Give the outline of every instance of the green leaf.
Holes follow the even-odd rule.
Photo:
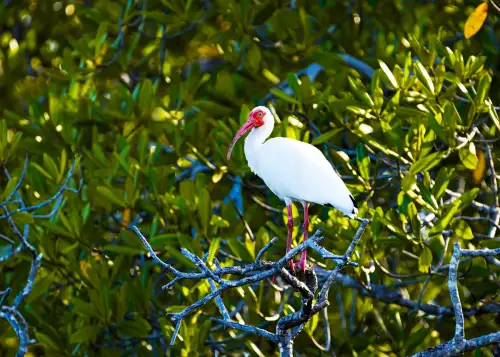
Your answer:
[[[91,303],[82,300],[77,298],[75,298],[71,300],[72,309],[73,307],[72,312],[83,316],[94,317],[98,317],[97,311],[94,308]]]
[[[444,77],[446,70],[445,64],[442,61],[436,65],[434,72],[434,80],[436,91],[437,93],[441,92],[441,91],[443,87]]]
[[[300,100],[300,93],[301,95],[299,81],[297,76],[293,73],[288,73],[287,77],[289,85],[293,92],[296,97]]]
[[[367,181],[370,179],[370,159],[366,152],[362,143],[358,143],[356,147],[356,158],[358,165],[359,171],[362,178]]]
[[[421,223],[418,216],[418,211],[414,202],[410,202],[408,205],[408,215],[410,219],[412,228],[412,231],[415,232],[416,236],[420,238]]]
[[[403,188],[405,192],[411,190],[412,186],[415,182],[416,178],[415,175],[424,171],[427,171],[439,164],[446,154],[445,152],[437,152],[427,155],[426,155],[411,165],[408,173],[403,180]]]
[[[416,174],[425,171],[427,171],[439,164],[446,154],[445,152],[437,152],[425,156],[425,157],[421,158],[411,166],[409,172],[412,174]]]
[[[219,95],[223,95],[229,99],[235,100],[233,99],[236,98],[236,91],[232,75],[227,71],[223,71],[217,74],[216,85],[215,87],[217,92],[221,94]]]
[[[272,93],[278,98],[283,100],[286,102],[299,105],[300,103],[300,102],[286,93],[278,89],[274,88],[273,88],[269,91]]]
[[[63,71],[58,69],[47,68],[43,68],[43,72],[48,75],[51,79],[64,81],[68,81],[69,79],[68,75]]]
[[[230,227],[230,223],[224,219],[220,216],[213,214],[212,215],[210,221],[210,225],[213,226],[220,228],[226,228]]]
[[[168,252],[168,257],[173,259],[179,264],[191,268],[193,267],[193,263],[186,257],[180,252],[177,246],[165,245],[164,248],[166,252],[167,254]],[[188,238],[192,239],[191,237]]]
[[[61,350],[58,344],[50,337],[49,336],[38,331],[35,331],[35,337],[37,341],[47,348],[59,351]]]
[[[39,172],[50,180],[54,180],[54,177],[53,177],[42,167],[37,163],[35,162],[31,162],[31,165],[36,168]]]
[[[428,115],[428,122],[431,129],[437,134],[439,138],[445,142],[448,142],[448,138],[445,134],[441,125],[435,118],[439,118],[441,122],[441,114],[439,113],[435,116],[431,114]]]
[[[330,139],[335,136],[343,130],[343,128],[336,128],[338,129],[333,129],[324,133],[313,139],[311,143],[312,145],[316,145],[321,144],[328,141]]]
[[[462,220],[458,220],[454,228],[454,232],[457,237],[462,239],[469,240],[474,238],[474,236],[471,229],[469,225],[466,221]]]
[[[20,178],[15,177],[11,177],[6,186],[4,191],[3,192],[0,196],[0,202],[2,202],[4,201],[11,195],[15,188],[17,183],[17,180]]]
[[[169,16],[162,12],[158,11],[142,11],[142,12],[146,18],[153,20],[161,24],[170,25],[175,25],[176,21],[174,16]]]
[[[136,255],[143,252],[143,250],[137,247],[133,247],[124,245],[115,245],[109,244],[104,246],[104,249],[107,251],[113,252],[121,254]]]
[[[99,326],[93,325],[88,325],[90,326],[79,327],[76,331],[71,334],[70,339],[70,343],[86,343],[90,342],[94,343],[98,334],[100,330]]]
[[[235,238],[234,238],[227,241],[230,248],[233,254],[244,261],[249,262],[253,261],[255,259],[248,250],[242,242]]]
[[[481,78],[478,85],[477,90],[476,96],[474,98],[475,103],[478,107],[479,106],[484,103],[491,84],[492,80],[491,76],[486,72]]]
[[[140,316],[136,316],[135,320],[130,320],[126,321],[119,326],[120,331],[127,335],[131,337],[143,338],[148,336],[151,329],[151,326],[147,320]]]
[[[103,151],[102,150],[101,146],[95,143],[93,144],[92,145],[92,153],[95,159],[103,166],[107,166],[107,162],[106,157]]]
[[[16,132],[10,144],[9,150],[7,155],[6,160],[14,154],[21,141],[21,140],[23,133],[19,131],[17,132]]]
[[[457,49],[454,52],[455,60],[454,67],[455,73],[458,78],[462,78],[462,77],[464,70],[464,61],[462,53]]]
[[[198,209],[202,226],[204,232],[207,236],[210,225],[211,209],[210,195],[207,189],[202,189],[199,196],[199,202]]]
[[[116,194],[112,192],[112,190],[107,187],[103,186],[98,186],[97,188],[97,192],[113,203],[121,207],[126,207],[126,203],[123,199],[119,198]]]
[[[213,260],[219,248],[220,242],[220,238],[218,237],[214,238],[213,238],[210,245],[208,253],[209,253],[209,255],[207,261],[210,262]]]
[[[97,58],[100,54],[101,49],[107,37],[107,31],[108,23],[106,22],[101,22],[98,28],[95,39],[95,49],[94,56]]]
[[[352,78],[349,77],[348,80],[350,88],[355,97],[368,107],[373,108],[375,105],[375,103],[367,92],[362,84],[358,85],[354,82]]]
[[[465,208],[469,206],[476,197],[479,191],[479,188],[476,187],[465,193],[461,195],[459,199],[460,203],[459,210],[463,210]]]
[[[143,118],[150,113],[154,99],[154,95],[152,82],[149,78],[141,82],[140,88],[137,106],[138,104],[139,114],[142,119]]]
[[[34,219],[29,213],[25,212],[19,212],[15,214],[12,217],[15,223],[19,225],[31,224],[34,223]]]
[[[447,169],[448,168],[442,167],[438,172],[438,173],[435,180],[434,185],[432,188],[432,195],[437,199],[441,198],[441,197],[445,192],[447,187],[450,182],[450,174]]]
[[[392,87],[392,89],[398,89],[399,87],[399,85],[391,70],[389,68],[382,60],[378,60],[380,66],[385,76],[384,76],[388,81]]]
[[[474,74],[480,70],[483,69],[484,64],[486,61],[487,57],[485,56],[480,56],[479,58],[475,58],[475,59],[472,63],[472,64],[470,68],[470,73],[471,75]]]
[[[261,51],[258,45],[252,41],[251,42],[247,42],[248,46],[248,50],[247,54],[246,63],[249,67],[250,71],[255,72],[259,71],[260,65],[261,65],[262,55]]]
[[[459,155],[462,162],[468,169],[473,170],[477,168],[479,162],[477,157],[476,154],[476,150],[475,146],[473,142],[472,141],[469,145],[464,147],[459,150]]]
[[[59,182],[62,178],[64,176],[65,168],[66,170],[67,158],[67,152],[64,148],[61,152],[60,164],[59,169],[59,176],[58,174],[57,181]]]
[[[246,104],[244,104],[241,106],[239,120],[240,121],[240,125],[242,125],[248,120],[250,112],[250,110]]]
[[[163,233],[165,234],[160,234],[155,236],[151,238],[149,243],[153,248],[157,249],[161,248],[165,245],[169,245],[178,240],[188,239],[192,239],[190,236],[181,234],[182,233]]]
[[[432,251],[426,246],[424,246],[421,252],[419,259],[419,271],[423,273],[428,273],[430,266],[431,268],[432,260]]]
[[[297,10],[299,10],[299,14],[301,23],[304,30],[304,40],[305,42],[309,40],[311,33],[311,20],[309,16],[302,6]]]
[[[429,236],[435,235],[440,233],[447,228],[453,217],[457,212],[459,209],[461,203],[461,199],[456,199],[452,204],[448,205],[447,212],[441,216],[429,232]]]
[[[414,63],[414,67],[418,78],[427,89],[433,93],[435,93],[435,90],[433,82],[429,74],[421,62],[417,61]]]
[[[455,130],[458,124],[461,124],[462,122],[460,115],[457,110],[456,107],[453,102],[449,101],[447,101],[444,105],[443,125],[445,126],[451,130]]]
[[[488,113],[493,122],[498,130],[500,130],[500,118],[495,108],[491,102],[491,100],[487,100],[489,101],[486,101],[488,108]]]
[[[3,157],[4,152],[7,146],[8,131],[7,130],[7,121],[5,120],[0,120],[0,157]]]
[[[59,175],[59,171],[57,166],[54,160],[46,153],[43,154],[43,159],[44,167],[52,178],[57,178]]]

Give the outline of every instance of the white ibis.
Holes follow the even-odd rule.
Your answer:
[[[244,149],[249,168],[262,179],[274,194],[286,203],[288,215],[288,236],[286,249],[287,253],[291,249],[293,228],[292,201],[300,201],[304,208],[304,241],[307,240],[309,223],[308,210],[310,202],[325,205],[329,204],[351,218],[356,216],[357,210],[355,200],[342,180],[319,149],[310,144],[289,138],[277,137],[266,141],[274,129],[274,118],[268,107],[258,106],[251,111],[248,119],[236,134],[228,151],[227,157],[229,161],[232,150],[238,139],[251,130],[245,141]],[[298,265],[304,272],[306,260],[306,251],[303,251]],[[294,271],[294,265],[292,261],[290,266]]]

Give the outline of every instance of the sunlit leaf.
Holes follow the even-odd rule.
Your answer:
[[[478,166],[479,162],[478,158],[476,155],[476,151],[474,143],[471,142],[470,144],[464,147],[459,150],[459,155],[462,162],[467,168],[471,170],[475,170]]]
[[[468,39],[475,35],[479,31],[483,25],[486,19],[488,11],[488,2],[483,2],[477,6],[475,10],[469,16],[464,26],[464,38]]]
[[[399,86],[398,82],[389,68],[383,61],[379,60],[379,64],[384,74],[388,81],[394,89],[397,89]]]
[[[462,239],[469,240],[474,238],[474,236],[471,229],[469,225],[466,221],[462,220],[459,220],[455,226],[454,228],[454,232],[457,237]]]

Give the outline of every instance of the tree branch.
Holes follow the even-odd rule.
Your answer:
[[[453,306],[455,314],[455,333],[452,340],[432,348],[413,355],[413,357],[444,357],[461,355],[465,352],[494,343],[500,342],[500,333],[498,332],[483,336],[470,340],[466,340],[464,330],[464,315],[458,291],[457,281],[458,269],[461,256],[483,257],[487,257],[500,254],[500,249],[491,250],[487,249],[475,250],[461,249],[460,245],[457,241],[454,245],[454,251],[450,263],[448,281],[447,285],[450,292],[450,296]]]
[[[26,283],[19,293],[15,297],[11,305],[5,304],[11,291],[10,287],[0,293],[0,319],[4,319],[11,325],[19,339],[19,346],[16,357],[22,357],[27,353],[29,345],[36,342],[29,337],[28,325],[18,309],[23,301],[32,291],[35,279],[42,262],[43,254],[37,254],[37,250],[29,241],[30,224],[24,224],[22,232],[14,221],[13,216],[18,213],[25,213],[37,210],[55,202],[50,214],[46,215],[31,214],[31,217],[37,219],[44,219],[52,217],[58,210],[62,201],[62,196],[65,191],[79,192],[83,184],[83,176],[81,177],[79,189],[74,189],[69,187],[78,159],[74,160],[63,185],[59,188],[58,192],[48,199],[39,204],[32,206],[26,206],[22,197],[19,191],[26,174],[28,163],[28,154],[26,157],[19,181],[15,185],[14,189],[0,205],[5,214],[0,219],[6,219],[14,235],[19,239],[19,243],[14,247],[16,241],[2,234],[1,238],[13,245],[13,249],[8,253],[0,257],[0,262],[6,261],[16,254],[24,250],[28,251],[31,256],[31,268]],[[12,178],[6,167],[4,167],[4,173],[9,181]],[[7,207],[14,205],[20,206],[11,212]]]
[[[180,251],[199,269],[199,273],[182,272],[174,268],[160,259],[137,227],[132,226],[131,230],[137,234],[154,260],[174,276],[173,280],[166,287],[171,288],[177,282],[183,279],[208,280],[212,292],[185,308],[181,312],[168,314],[176,325],[170,344],[174,343],[178,334],[182,320],[189,314],[214,299],[224,319],[215,318],[211,319],[227,327],[258,335],[278,344],[282,356],[293,356],[293,341],[303,328],[306,322],[313,316],[326,308],[329,304],[327,298],[329,287],[344,266],[357,264],[351,261],[351,257],[369,221],[369,219],[353,218],[361,223],[354,237],[345,254],[341,256],[333,254],[318,244],[324,238],[320,236],[320,230],[307,240],[289,251],[282,258],[275,262],[261,261],[262,256],[278,240],[274,238],[262,248],[254,262],[241,265],[222,268],[215,259],[216,268],[212,270],[206,264],[207,254],[201,259],[184,248]],[[250,284],[269,278],[277,274],[296,291],[302,295],[302,305],[299,311],[282,317],[278,320],[275,334],[256,327],[248,326],[231,321],[220,295],[228,289]],[[328,276],[314,304],[315,292],[318,287],[317,278],[314,270],[309,267],[304,273],[300,272],[294,275],[285,267],[289,261],[306,249],[316,250],[325,259],[330,259],[337,263],[336,267]],[[226,274],[241,275],[239,280],[227,280],[223,278]]]

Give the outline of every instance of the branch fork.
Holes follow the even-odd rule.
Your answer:
[[[196,266],[199,272],[181,272],[161,260],[156,254],[144,236],[137,227],[132,226],[131,230],[137,234],[153,258],[157,262],[174,276],[173,280],[163,287],[168,289],[172,288],[174,284],[184,279],[197,280],[207,279],[212,292],[180,312],[167,314],[176,325],[171,340],[171,346],[175,342],[183,318],[212,300],[216,303],[223,318],[211,318],[211,320],[224,326],[261,336],[278,345],[280,349],[282,357],[293,357],[293,342],[295,338],[302,330],[309,319],[314,315],[323,310],[329,305],[328,298],[329,287],[335,280],[342,268],[349,265],[358,266],[356,262],[351,262],[351,257],[367,225],[370,220],[355,217],[360,225],[353,239],[344,255],[335,255],[318,244],[324,239],[320,234],[321,230],[316,231],[314,235],[304,242],[292,249],[276,262],[262,261],[262,256],[278,239],[274,238],[259,251],[254,262],[236,266],[221,268],[218,261],[214,259],[216,268],[212,270],[206,265],[207,253],[202,259],[185,249],[181,249],[182,254]],[[302,296],[302,305],[299,311],[282,317],[278,320],[275,334],[260,328],[249,326],[232,321],[221,297],[222,293],[228,289],[250,284],[270,278],[275,275],[280,275],[286,283],[290,285],[294,291],[299,292]],[[316,273],[309,267],[304,274],[304,281],[300,280],[284,267],[296,256],[307,249],[311,249],[319,253],[323,259],[336,261],[337,267],[329,273],[317,297],[315,293],[318,288]],[[241,279],[233,280],[222,279],[227,274],[240,275]]]

